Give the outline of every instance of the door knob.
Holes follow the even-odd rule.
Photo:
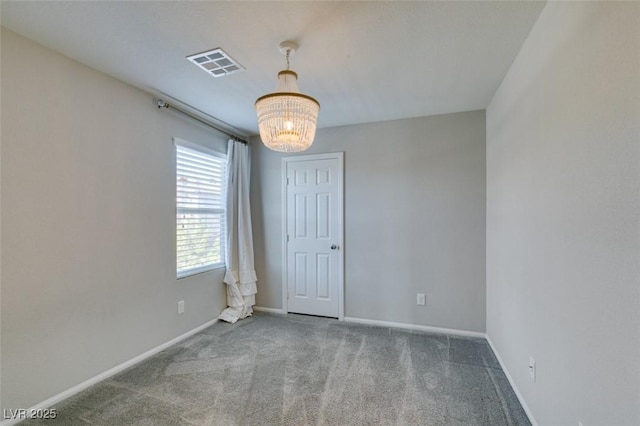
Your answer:
[[[339,247],[335,244],[332,244],[330,248],[333,250],[335,250]]]

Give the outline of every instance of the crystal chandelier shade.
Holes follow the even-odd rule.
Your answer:
[[[315,99],[307,95],[300,93],[297,83],[297,74],[288,69],[289,57],[290,52],[296,50],[287,42],[282,42],[281,47],[286,46],[287,62],[287,69],[278,73],[278,85],[275,92],[263,96],[257,99],[255,105],[258,118],[258,123],[261,140],[270,149],[281,152],[299,152],[308,149],[311,145],[315,136],[317,121],[320,105]]]

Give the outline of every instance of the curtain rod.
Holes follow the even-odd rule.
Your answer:
[[[162,108],[169,109],[169,108],[182,114],[192,119],[197,121],[206,126],[214,129],[228,136],[235,141],[243,143],[248,145],[248,141],[241,138],[231,133],[226,130],[200,118],[171,104],[163,99],[159,98],[156,98],[156,104],[159,109]]]

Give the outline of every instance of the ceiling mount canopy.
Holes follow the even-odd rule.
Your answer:
[[[317,121],[320,105],[313,97],[300,93],[297,83],[298,74],[289,69],[289,58],[298,50],[298,45],[292,41],[283,41],[279,46],[281,52],[286,55],[287,69],[278,73],[278,84],[275,92],[263,96],[257,99],[255,105],[258,121],[260,136],[265,146],[275,151],[286,152],[299,152],[308,149],[311,145],[315,136]]]

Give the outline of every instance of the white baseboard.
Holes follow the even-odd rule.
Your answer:
[[[285,314],[284,310],[283,309],[273,308],[263,307],[257,306],[253,306],[253,310],[260,312],[264,312],[278,314]]]
[[[449,334],[470,337],[486,338],[486,334],[482,332],[469,331],[463,330],[444,328],[412,324],[376,320],[350,317],[345,317],[343,321],[348,322],[356,323],[379,326],[398,328],[421,331],[444,334]]]
[[[539,426],[533,415],[520,391],[518,389],[514,381],[495,346],[487,333],[486,339],[495,355],[512,388],[525,412],[532,426]]]
[[[52,406],[92,386],[144,360],[177,343],[218,322],[218,319],[214,319],[154,348],[143,353],[102,373],[56,395],[26,410],[27,414],[33,410],[41,410]],[[16,424],[26,419],[9,419],[0,423],[0,426],[8,426]]]

